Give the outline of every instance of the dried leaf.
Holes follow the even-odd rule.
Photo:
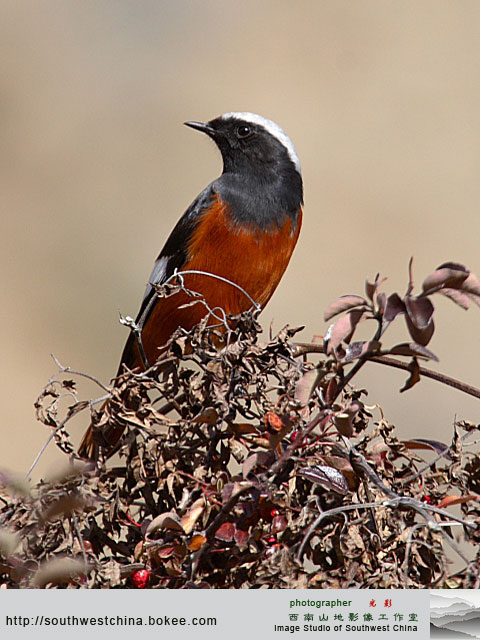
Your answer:
[[[70,418],[82,411],[90,406],[90,403],[87,401],[79,401],[69,407],[67,413],[67,418]]]
[[[415,327],[420,330],[425,330],[431,323],[434,310],[433,304],[431,302],[428,298],[418,298],[418,299],[407,296],[405,299],[405,307],[409,318]]]
[[[196,551],[207,542],[207,538],[204,535],[200,534],[195,534],[192,538],[187,548],[191,551]]]
[[[245,479],[246,479],[250,472],[254,469],[258,462],[259,458],[259,453],[257,452],[252,454],[247,458],[243,464],[242,469],[242,474],[244,478]]]
[[[469,273],[469,270],[463,265],[462,264],[451,261],[446,261],[448,262],[442,263],[438,268],[437,266],[437,270],[445,268],[464,272]]]
[[[326,322],[336,315],[355,308],[363,306],[367,306],[367,301],[363,298],[359,296],[355,295],[346,295],[340,297],[328,306],[324,313],[324,319]]]
[[[343,436],[348,438],[352,436],[354,432],[353,425],[353,420],[354,414],[347,412],[343,412],[335,415],[333,422],[338,430]]]
[[[346,480],[342,473],[333,467],[321,465],[315,465],[317,466],[305,467],[298,471],[298,475],[307,479],[317,484],[321,485],[328,490],[334,491],[342,495],[347,495],[349,491],[348,485]]]
[[[145,545],[143,540],[140,540],[137,544],[134,549],[134,559],[137,563],[142,557],[144,552]]]
[[[469,296],[461,291],[453,289],[448,288],[444,288],[437,292],[448,298],[463,309],[468,310],[470,306],[470,300]]]
[[[288,416],[284,415],[280,416],[274,412],[267,412],[264,417],[265,426],[269,434],[269,441],[271,449],[275,449],[283,439],[292,429],[292,422]]]
[[[230,542],[234,540],[235,532],[235,525],[230,522],[225,522],[219,527],[215,533],[215,538],[226,542]]]
[[[377,340],[370,341],[356,342],[350,344],[347,349],[344,357],[343,362],[347,363],[351,362],[356,359],[370,355],[374,355],[381,347],[381,342]]]
[[[279,432],[286,428],[286,427],[290,426],[290,422],[286,416],[282,416],[275,413],[276,412],[268,411],[264,416],[264,422],[265,426],[269,431],[274,432]]]
[[[375,293],[381,285],[385,280],[385,278],[381,278],[380,274],[377,273],[373,282],[372,282],[367,279],[365,285],[365,289],[367,297],[373,302],[374,297]]]
[[[427,360],[430,359],[438,362],[438,359],[435,354],[421,345],[414,343],[402,343],[396,345],[387,351],[383,352],[386,354],[394,355],[411,356],[415,356],[423,358]]]
[[[443,498],[439,504],[438,507],[442,509],[459,504],[464,504],[473,501],[480,501],[480,496],[472,494],[468,495],[459,496],[457,495],[450,495]]]
[[[244,546],[247,545],[250,538],[250,534],[246,531],[242,529],[236,528],[235,532],[234,537],[235,542],[240,546]]]
[[[362,321],[366,319],[367,315],[365,311],[356,310],[358,311],[351,311],[339,319],[333,324],[329,328],[325,337],[325,340],[328,344],[327,352],[330,354],[339,346],[342,341],[349,342],[358,324]]]
[[[192,422],[197,423],[203,423],[213,425],[217,423],[218,419],[218,413],[214,408],[210,407],[207,408],[194,418],[193,418]]]
[[[354,491],[358,488],[360,480],[358,475],[354,471],[350,461],[346,458],[340,456],[330,455],[322,455],[322,461],[328,466],[332,467],[341,472],[347,481],[350,490]]]
[[[431,291],[443,287],[458,289],[462,287],[463,282],[467,279],[469,272],[465,270],[465,268],[460,265],[454,265],[450,263],[451,266],[442,266],[425,279],[422,285],[423,292],[427,294]],[[455,267],[462,267],[460,269]]]
[[[201,516],[205,509],[205,499],[202,497],[195,501],[190,509],[187,514],[182,517],[181,524],[184,532],[187,534],[191,533],[199,517]]]
[[[242,436],[252,434],[258,435],[260,433],[257,427],[250,423],[233,423],[229,425],[227,430],[237,436]]]
[[[338,388],[338,383],[336,378],[332,377],[329,381],[327,387],[325,395],[325,399],[327,403],[329,405],[333,403],[336,397],[336,393]]]
[[[393,293],[387,298],[383,315],[384,320],[387,322],[391,322],[400,314],[405,312],[405,305],[403,301],[397,293]]]
[[[419,370],[420,368],[416,359],[414,357],[409,365],[410,375],[405,384],[400,390],[401,393],[411,388],[420,381],[420,374]]]
[[[480,306],[480,283],[474,274],[470,273],[467,279],[462,284],[461,290],[467,294],[474,303]]]
[[[166,512],[159,515],[151,521],[147,527],[145,532],[145,536],[147,537],[157,530],[162,529],[166,529],[184,532],[181,521],[177,514],[173,512]]]
[[[415,342],[422,346],[426,346],[430,341],[433,335],[435,328],[433,318],[431,319],[429,324],[424,329],[420,329],[412,323],[412,322],[408,314],[406,318],[407,327],[411,336]]]
[[[371,282],[367,279],[365,283],[365,291],[368,298],[372,301],[376,290],[377,288],[377,283],[375,282]]]
[[[387,299],[387,295],[383,292],[382,292],[377,295],[377,306],[380,313],[383,314],[385,310]]]
[[[155,548],[153,553],[158,560],[164,560],[173,556],[175,549],[175,544],[167,544]]]
[[[407,441],[403,441],[406,447],[413,450],[417,449],[432,450],[438,454],[445,453],[449,448],[445,443],[431,439],[415,438]],[[451,460],[453,458],[448,452],[444,457]]]
[[[316,368],[307,371],[300,379],[295,388],[295,399],[303,406],[307,405],[315,388],[324,376],[326,373]]]

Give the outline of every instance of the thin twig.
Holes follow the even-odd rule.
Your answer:
[[[253,308],[260,312],[261,308],[261,305],[255,301],[253,297],[244,289],[236,283],[228,279],[213,273],[197,270],[183,270],[181,271],[175,271],[175,273],[163,283],[160,284],[163,285],[170,283],[176,277],[190,274],[195,275],[201,275],[213,278],[226,283],[232,286],[244,294],[251,303]]]
[[[268,473],[275,474],[282,470],[285,464],[291,459],[292,455],[296,450],[304,445],[306,437],[311,433],[316,426],[324,420],[330,418],[330,412],[321,411],[298,435],[295,439],[286,449],[282,454],[268,470]],[[265,473],[261,477],[265,478]]]
[[[135,337],[144,369],[149,369],[151,365],[148,360],[144,347],[142,337],[142,331],[139,325],[129,316],[124,316],[120,313],[120,323],[129,328]]]
[[[79,528],[77,519],[75,513],[71,513],[71,522],[73,523],[73,527],[78,541],[81,548],[83,559],[86,567],[89,567],[89,563],[85,547],[84,541]],[[92,588],[92,582],[91,578],[87,577],[88,588]]]
[[[110,393],[111,389],[100,381],[99,379],[94,376],[84,372],[72,369],[73,368],[63,366],[59,361],[54,354],[51,354],[52,359],[55,361],[60,370],[58,373],[69,373],[83,377],[92,381],[102,388],[102,389],[108,393]]]
[[[180,279],[180,290],[192,296],[201,297],[200,293],[186,289],[183,283],[183,275],[201,275],[213,278],[226,283],[243,293],[252,305],[252,309],[259,313],[262,309],[261,305],[255,301],[253,297],[244,289],[236,283],[216,274],[198,270],[191,270],[179,271],[175,270],[173,274],[163,282],[149,283],[151,287],[155,290],[155,294],[150,300],[138,319],[138,326],[141,331],[148,316],[159,295],[155,287],[163,287],[168,285],[176,279]],[[211,309],[206,301],[203,299],[199,301],[204,303],[210,314],[223,324],[227,320],[223,320],[215,314],[214,310]],[[225,314],[224,310],[220,310]]]
[[[228,501],[221,509],[210,525],[208,526],[203,535],[205,536],[206,541],[193,555],[191,561],[189,578],[193,579],[202,556],[209,547],[210,543],[216,532],[226,519],[231,510],[234,508],[238,501],[244,494],[249,492],[255,485],[249,482],[244,484],[232,495]]]
[[[419,367],[419,371],[420,375],[431,379],[456,389],[475,398],[480,399],[480,389],[477,388],[450,377],[444,374],[423,367]],[[386,356],[372,356],[370,361],[395,368],[401,369],[405,371],[409,371],[409,363],[405,363]]]
[[[476,529],[478,524],[472,522],[463,520],[454,516],[442,509],[434,508],[430,505],[423,503],[413,498],[404,496],[400,496],[388,500],[384,500],[376,502],[362,503],[357,503],[338,507],[322,512],[314,521],[307,531],[302,542],[297,555],[298,560],[301,561],[304,553],[305,547],[315,530],[324,519],[349,511],[357,509],[365,509],[386,507],[391,508],[412,508],[423,516],[427,521],[432,529],[443,526],[447,526],[448,522],[440,524],[433,521],[425,512],[432,511],[461,524]]]
[[[449,455],[452,447],[450,446],[439,454],[429,463],[420,469],[415,473],[401,480],[401,485],[404,486],[422,475],[426,471],[434,465],[441,459],[446,456]],[[472,432],[468,431],[459,439],[462,444],[464,440],[471,435]]]
[[[50,443],[54,438],[57,432],[61,430],[70,419],[75,415],[84,409],[86,407],[81,407],[79,410],[71,412],[55,427],[38,453],[29,469],[25,475],[26,480],[30,479],[31,474],[37,465],[39,461],[46,449]],[[110,391],[108,395],[98,399],[94,401],[90,401],[89,405],[102,401],[110,397]],[[71,373],[77,373],[76,371]]]
[[[420,366],[419,371],[420,375],[431,379],[451,387],[476,398],[480,400],[480,389],[472,386],[433,370]],[[410,372],[409,368],[409,364],[384,355],[370,355],[367,355],[367,361],[380,364]],[[325,352],[323,343],[295,343],[294,357],[298,357],[311,353],[320,353],[325,355]],[[351,369],[349,376],[353,373]]]
[[[390,498],[399,498],[401,496],[386,486],[368,463],[364,456],[353,447],[350,447],[349,457],[353,470],[361,477],[363,477],[370,481],[381,491]]]

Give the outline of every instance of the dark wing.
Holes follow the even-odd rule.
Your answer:
[[[152,284],[163,284],[174,274],[175,270],[181,270],[187,259],[188,246],[192,235],[202,216],[209,209],[215,197],[215,191],[212,183],[203,191],[189,207],[177,223],[167,240],[155,263],[150,276],[148,282],[139,312],[136,319],[137,323],[141,321],[142,327],[153,308],[151,301],[155,294]],[[146,317],[142,316],[147,309]]]
[[[151,284],[163,284],[173,275],[176,269],[180,271],[188,258],[188,247],[191,237],[201,218],[211,205],[215,197],[215,191],[213,183],[204,190],[188,208],[176,225],[168,238],[166,243],[154,264],[136,321],[138,326],[142,330],[156,305],[155,291]],[[122,374],[124,364],[131,370],[139,365],[139,351],[136,336],[131,332],[124,347],[117,375]]]

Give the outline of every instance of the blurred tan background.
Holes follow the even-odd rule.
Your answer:
[[[3,0],[0,6],[0,160],[2,293],[1,318],[3,335],[1,401],[3,439],[0,466],[25,472],[50,432],[34,420],[33,401],[56,367],[48,354],[53,353],[64,363],[107,380],[114,374],[127,332],[118,322],[118,311],[135,316],[153,261],[174,224],[193,198],[222,171],[219,155],[207,139],[181,125],[187,119],[207,120],[229,110],[250,110],[276,120],[293,139],[302,162],[305,188],[305,221],[301,238],[287,273],[262,318],[263,325],[306,324],[303,340],[326,331],[322,312],[329,302],[343,293],[363,293],[365,278],[379,272],[389,277],[385,290],[405,289],[408,259],[414,255],[416,284],[444,260],[456,259],[480,274],[479,238],[480,166],[480,3],[476,0],[319,0],[205,1],[43,0]],[[358,382],[370,389],[369,401],[381,404],[402,435],[450,439],[454,415],[479,422],[479,403],[427,380],[402,396],[398,393],[406,375],[370,364]],[[439,319],[431,348],[440,358],[439,370],[477,386],[480,382],[478,374],[480,309],[464,312],[445,299],[438,299]],[[58,456],[52,444],[34,474],[41,476]],[[404,340],[403,332],[393,332],[385,341]],[[78,439],[85,424],[77,423],[74,435]]]

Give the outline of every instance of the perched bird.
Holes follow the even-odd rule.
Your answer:
[[[235,112],[222,115],[206,123],[186,122],[187,126],[207,134],[218,145],[223,161],[223,173],[200,193],[175,226],[153,267],[136,322],[141,332],[141,341],[131,332],[123,351],[117,376],[127,369],[144,370],[146,365],[152,365],[175,330],[180,327],[189,331],[208,314],[207,306],[199,303],[179,308],[192,300],[184,292],[168,297],[159,297],[151,284],[163,284],[177,272],[202,271],[182,275],[184,288],[201,294],[210,309],[221,308],[227,314],[236,315],[251,308],[253,300],[261,309],[265,306],[276,288],[287,266],[299,236],[302,220],[303,186],[299,160],[291,140],[276,123],[256,114]],[[108,450],[116,445],[124,429],[121,425],[106,425],[96,438],[91,424],[79,447],[79,455],[89,458],[94,457],[97,445]]]

